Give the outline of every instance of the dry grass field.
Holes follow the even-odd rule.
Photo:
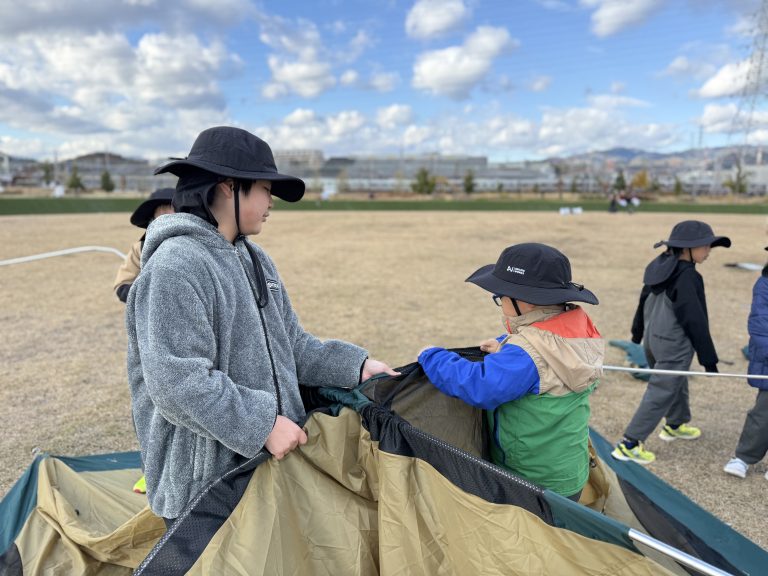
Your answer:
[[[498,311],[487,294],[463,280],[479,266],[493,262],[504,246],[524,241],[544,241],[561,249],[571,258],[575,279],[597,293],[602,304],[587,308],[606,339],[627,339],[645,264],[657,253],[651,244],[667,236],[675,221],[696,215],[587,213],[569,216],[532,212],[282,212],[277,209],[257,239],[275,259],[304,326],[321,338],[336,337],[356,342],[393,366],[410,363],[423,345],[468,346],[502,332]],[[88,253],[0,267],[0,423],[0,495],[4,495],[32,459],[33,449],[72,455],[137,449],[130,416],[125,364],[124,306],[115,298],[111,285],[120,260],[112,254]],[[726,476],[721,469],[734,450],[745,415],[756,395],[744,380],[695,378],[691,382],[693,422],[704,430],[699,442],[666,444],[653,435],[647,444],[658,456],[650,470],[763,547],[768,549],[768,485],[765,460],[742,481]],[[730,236],[735,244],[730,250],[717,248],[700,270],[705,280],[714,339],[722,360],[721,371],[744,373],[748,367],[740,351],[747,341],[746,322],[756,272],[724,267],[725,262],[764,262],[767,241],[765,216],[711,215],[704,217],[718,233]],[[81,245],[105,245],[127,251],[140,232],[128,224],[128,214],[0,217],[0,260]],[[592,425],[612,442],[619,438],[644,391],[644,384],[624,373],[607,373],[593,399]],[[609,346],[606,364],[623,365],[623,353]]]

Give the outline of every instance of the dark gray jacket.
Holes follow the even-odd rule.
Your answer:
[[[212,225],[191,214],[173,214],[157,219],[148,229],[142,256],[142,271],[129,292],[127,307],[128,354],[127,359],[134,422],[142,454],[151,509],[157,515],[174,519],[207,483],[261,450],[279,413],[298,423],[306,416],[297,385],[349,387],[356,386],[367,351],[346,342],[331,340],[322,342],[302,329],[272,260],[257,246],[252,244],[265,272],[270,297],[261,321],[254,294],[256,284],[249,255],[242,241],[231,244]]]

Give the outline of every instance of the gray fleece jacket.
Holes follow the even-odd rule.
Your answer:
[[[127,363],[134,423],[141,449],[150,506],[156,515],[174,519],[205,485],[262,449],[278,413],[298,423],[306,416],[297,385],[355,387],[367,351],[338,339],[322,342],[302,329],[272,259],[253,243],[266,277],[270,297],[261,320],[255,297],[256,284],[251,261],[243,241],[229,243],[214,226],[191,214],[173,214],[157,219],[148,229],[142,256],[142,270],[128,296],[126,318],[128,337]]]

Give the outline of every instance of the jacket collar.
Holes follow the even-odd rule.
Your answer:
[[[543,321],[562,313],[564,311],[562,305],[552,305],[539,307],[527,313],[520,316],[512,316],[502,315],[504,326],[510,334],[514,334],[518,332],[521,327],[528,326],[537,322]]]

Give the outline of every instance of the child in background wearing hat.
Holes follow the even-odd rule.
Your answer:
[[[755,405],[747,414],[734,456],[723,468],[726,473],[741,478],[745,478],[749,467],[763,459],[768,451],[768,379],[749,379],[747,383],[758,389]],[[768,263],[753,287],[753,296],[750,314],[748,319],[749,345],[749,364],[748,375],[768,375]],[[768,471],[764,476],[768,481]]]
[[[162,188],[154,191],[149,198],[140,204],[133,213],[130,219],[131,224],[145,230],[153,220],[164,214],[173,213],[172,200],[174,188]],[[114,289],[119,300],[125,303],[131,286],[140,271],[141,252],[144,242],[145,234],[133,244],[130,251],[118,270],[114,284]]]
[[[273,261],[262,248],[248,240],[246,236],[260,233],[273,207],[273,195],[290,202],[301,200],[305,188],[303,180],[278,173],[269,144],[243,129],[217,126],[199,134],[187,158],[174,160],[158,168],[155,173],[171,172],[179,176],[173,202],[176,213],[161,217],[148,228],[142,255],[142,270],[128,294],[126,320],[128,335],[128,372],[134,422],[141,450],[150,508],[170,525],[205,486],[265,449],[279,460],[308,439],[300,425],[306,416],[298,385],[351,387],[377,373],[398,374],[382,362],[368,358],[365,349],[339,340],[320,341],[302,328]]]
[[[632,341],[639,344],[642,340],[649,367],[661,370],[689,371],[694,353],[707,372],[717,372],[718,357],[710,334],[703,279],[694,267],[707,259],[712,247],[731,247],[730,239],[723,236],[716,236],[709,225],[700,221],[682,221],[674,226],[668,240],[655,243],[654,248],[666,244],[667,250],[652,261],[645,269],[641,294],[632,327]],[[644,442],[664,417],[666,421],[659,435],[662,440],[669,442],[679,439],[694,440],[701,435],[700,429],[687,425],[691,418],[687,377],[683,375],[652,374],[641,402],[612,455],[615,459],[647,465],[655,460],[655,455],[644,448]]]
[[[577,501],[589,476],[588,424],[590,413],[589,397],[601,377],[604,352],[604,341],[583,308],[567,303],[575,301],[598,304],[598,300],[589,290],[571,281],[570,262],[564,254],[545,244],[527,243],[511,246],[504,250],[496,263],[482,267],[466,279],[492,294],[493,301],[502,308],[502,321],[507,334],[481,343],[481,349],[488,353],[481,362],[473,362],[443,348],[431,347],[423,349],[418,358],[430,380],[441,391],[486,411],[489,428],[492,432],[491,455],[493,462],[537,484]]]

